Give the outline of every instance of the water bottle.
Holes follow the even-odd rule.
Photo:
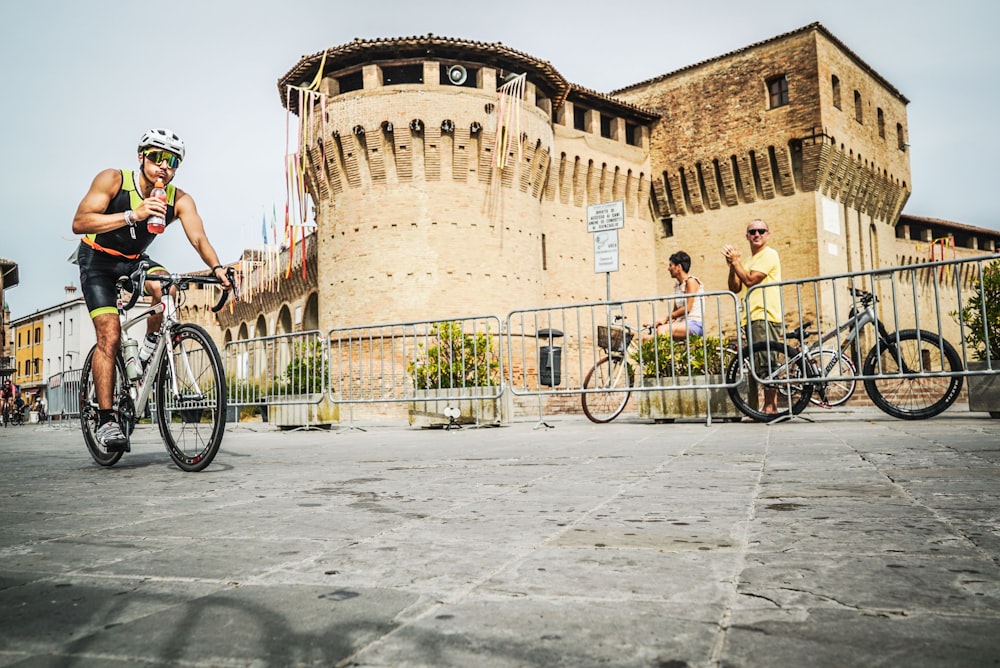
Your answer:
[[[150,233],[157,234],[164,232],[165,228],[165,218],[158,216],[150,216],[146,222],[147,228]],[[151,192],[151,196],[160,200],[166,203],[166,193],[162,179],[157,179],[154,188]]]
[[[138,359],[138,342],[134,339],[128,338],[123,341],[123,353],[125,360],[125,370],[129,380],[132,381],[137,380],[142,374]]]
[[[139,360],[143,368],[147,365],[156,347],[158,339],[158,334],[154,332],[146,334],[141,348],[139,352]]]

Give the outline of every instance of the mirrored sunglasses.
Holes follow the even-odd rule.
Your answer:
[[[151,150],[144,152],[143,155],[152,162],[157,165],[161,164],[164,160],[167,161],[167,166],[172,169],[176,169],[182,160],[175,154],[165,150]]]

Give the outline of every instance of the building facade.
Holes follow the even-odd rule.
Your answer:
[[[280,82],[284,103],[302,119],[300,146],[306,185],[316,209],[318,265],[319,322],[321,329],[353,324],[406,321],[505,311],[526,306],[600,300],[606,297],[606,278],[593,270],[593,237],[586,231],[586,205],[615,200],[624,200],[626,221],[618,243],[627,250],[613,281],[614,296],[646,294],[657,265],[650,218],[648,126],[657,116],[633,105],[571,85],[547,63],[502,46],[429,36],[396,40],[355,41],[302,59]],[[519,86],[510,97],[496,93],[505,83]]]
[[[302,58],[278,83],[284,106],[300,118],[300,153],[306,187],[316,210],[319,328],[505,312],[518,308],[598,301],[607,298],[605,276],[595,271],[593,237],[586,230],[587,205],[622,199],[627,219],[619,235],[621,266],[612,276],[610,298],[647,297],[673,291],[666,260],[676,250],[686,250],[709,290],[725,290],[727,269],[720,250],[725,243],[745,244],[744,227],[754,217],[768,220],[786,280],[868,270],[934,259],[934,244],[944,239],[953,258],[997,250],[1000,232],[900,215],[911,191],[906,97],[820,24],[812,25],[605,95],[568,83],[550,64],[506,47],[434,36],[356,41]],[[515,107],[501,92],[521,75]]]
[[[67,300],[59,304],[12,321],[14,354],[14,368],[13,381],[25,394],[43,394],[51,379],[59,374],[82,368],[87,355],[96,342],[96,337],[83,296],[75,296],[76,288],[70,285],[66,289]]]

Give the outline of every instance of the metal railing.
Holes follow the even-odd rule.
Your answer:
[[[807,348],[824,339],[824,346],[841,351],[850,357],[857,372],[854,376],[827,374],[826,380],[884,380],[888,378],[947,377],[1000,373],[1000,360],[997,355],[997,324],[987,316],[989,290],[985,276],[987,266],[1000,259],[997,255],[970,259],[942,261],[753,286],[747,296],[759,292],[765,305],[777,295],[782,322],[776,326],[785,341],[805,322],[813,333],[807,342],[796,341],[795,345]],[[910,370],[890,369],[877,362],[886,341],[898,343],[902,332],[916,332],[912,337],[918,341],[928,340],[931,354],[924,353]],[[866,325],[857,333],[851,329],[852,314],[864,314],[867,308],[877,319],[881,329],[862,315],[860,321]],[[753,359],[750,366],[757,381],[769,370],[757,368],[761,359]],[[796,383],[796,378],[767,378],[769,382]],[[866,373],[864,363],[870,354],[876,361]],[[958,360],[949,362],[948,348],[955,349]],[[865,293],[873,295],[875,301],[869,306]],[[972,369],[969,364],[974,361],[982,362]],[[987,299],[972,299],[977,295],[986,295]],[[977,349],[974,341],[983,342]]]
[[[329,334],[330,399],[333,403],[354,405],[393,402],[415,403],[413,413],[438,414],[448,407],[459,411],[453,418],[464,417],[476,422],[495,418],[495,410],[484,405],[484,401],[499,399],[504,393],[502,359],[500,352],[500,319],[496,315],[335,328]]]
[[[700,293],[703,335],[692,335],[689,331],[676,340],[668,333],[659,333],[655,340],[643,325],[665,321],[662,331],[668,332],[674,321],[669,316],[676,306],[678,297],[672,296],[515,310],[507,316],[505,341],[509,385],[513,393],[519,395],[567,395],[608,390],[584,386],[588,373],[611,352],[626,357],[638,382],[618,391],[727,387],[722,375],[729,354],[735,347],[738,301],[735,294],[727,291]],[[616,335],[609,341],[604,333],[608,331]],[[702,377],[707,375],[713,379],[706,384]]]
[[[327,341],[318,330],[277,335],[233,341],[225,345],[224,354],[229,404],[239,406],[262,405],[285,405],[319,403],[327,392],[329,384]]]
[[[80,412],[80,389],[82,377],[82,369],[76,369],[55,374],[49,378],[46,391],[47,399],[46,413],[49,419],[57,418],[61,419],[78,417]]]
[[[626,300],[512,310],[503,321],[494,315],[332,328],[325,337],[314,331],[230,342],[224,350],[231,405],[316,403],[327,397],[331,403],[355,407],[409,403],[426,412],[465,401],[522,398],[525,413],[530,412],[529,398],[549,402],[549,412],[579,412],[581,396],[589,393],[638,392],[727,389],[741,384],[741,378],[726,379],[724,372],[734,357],[741,362],[741,300],[729,290],[699,294],[704,330],[702,337],[683,334],[677,340],[666,334],[654,339],[638,330],[646,323],[663,322],[678,303],[675,295]],[[985,303],[979,303],[980,325],[958,315],[975,294],[987,294],[986,267],[1000,256],[947,261],[775,283],[780,301],[782,339],[794,333],[802,321],[812,321],[817,335],[852,359],[858,372],[852,379],[886,378],[884,368],[865,375],[862,367],[869,350],[880,345],[875,327],[868,327],[855,339],[835,326],[865,307],[855,289],[876,295],[875,312],[887,332],[921,329],[958,349],[961,361],[946,368],[929,360],[912,373],[931,376],[1000,374],[1000,359],[987,351],[982,368],[969,369],[976,353],[970,342],[976,338],[995,343],[996,329],[991,329]],[[609,356],[627,361],[631,382],[616,388],[587,386],[589,371]],[[750,375],[762,379],[752,359]],[[847,379],[832,372],[826,380]],[[766,289],[755,286],[749,293]]]

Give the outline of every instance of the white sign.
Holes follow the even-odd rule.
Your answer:
[[[619,270],[618,234],[617,230],[611,229],[606,231],[598,232],[593,235],[594,243],[595,273],[605,273]]]
[[[612,202],[592,205],[587,206],[587,232],[594,233],[609,230],[615,230],[624,228],[624,201],[620,200]]]

